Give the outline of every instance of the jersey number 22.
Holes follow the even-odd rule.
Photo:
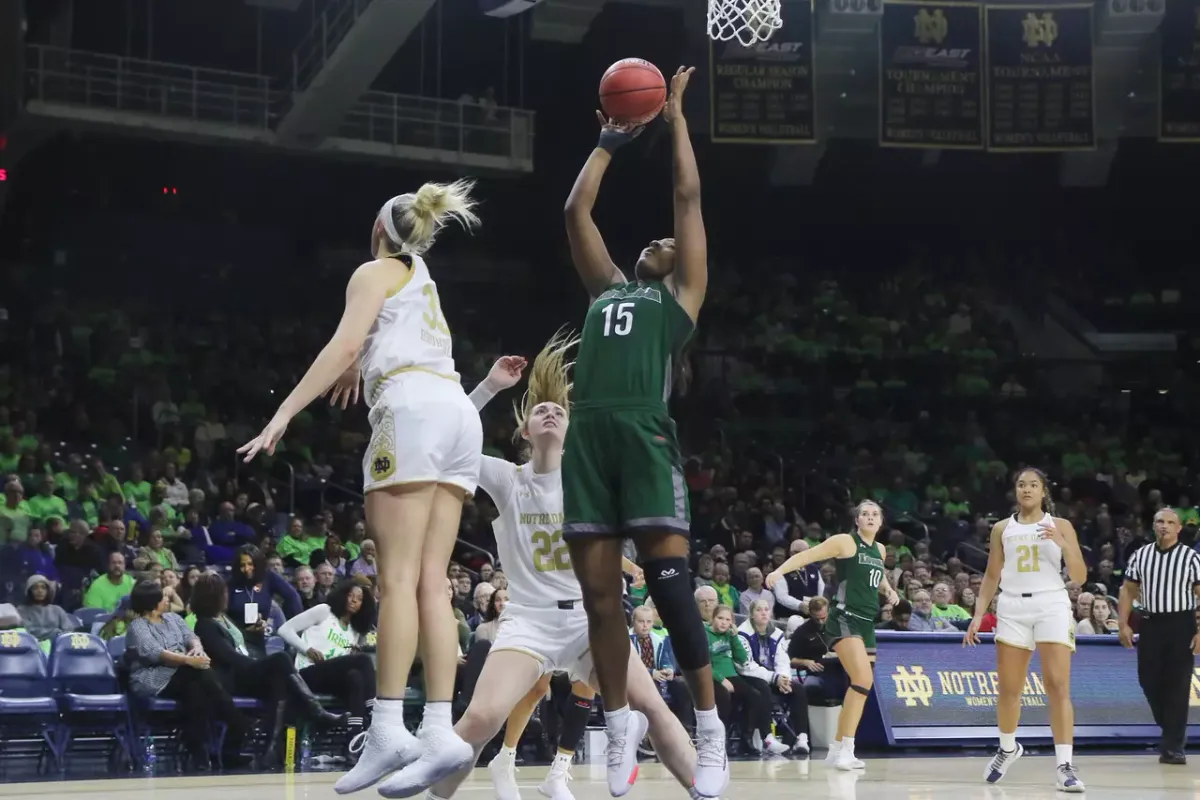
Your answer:
[[[536,572],[547,572],[563,570],[568,570],[572,569],[568,546],[562,540],[562,533],[560,529],[553,532],[539,530],[532,533],[531,541],[534,546],[533,555],[533,564]]]

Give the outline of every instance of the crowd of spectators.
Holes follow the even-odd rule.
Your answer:
[[[1119,405],[1119,391],[1082,399],[1060,391],[1054,373],[1024,364],[1013,325],[1000,317],[976,275],[932,271],[918,258],[882,279],[841,274],[716,269],[704,322],[689,353],[690,390],[677,404],[692,513],[696,598],[710,627],[722,711],[751,751],[807,750],[807,702],[837,702],[838,670],[817,634],[837,585],[832,564],[815,565],[766,590],[763,576],[789,556],[847,528],[851,505],[869,497],[885,506],[888,577],[903,599],[880,610],[879,627],[895,630],[961,630],[973,614],[992,523],[1012,510],[1011,474],[1018,465],[1033,463],[1050,471],[1057,512],[1075,524],[1091,571],[1086,585],[1069,587],[1078,607],[1077,634],[1111,634],[1115,594],[1128,556],[1151,537],[1149,518],[1167,504],[1179,510],[1190,543],[1199,520],[1195,438],[1178,424],[1195,387],[1181,377],[1160,405],[1141,410]],[[232,455],[315,353],[331,320],[305,305],[286,318],[189,309],[167,318],[55,290],[0,320],[0,337],[15,358],[0,368],[0,601],[16,604],[22,626],[47,646],[58,634],[80,629],[81,609],[98,609],[102,637],[126,636],[133,692],[164,692],[194,706],[198,721],[218,716],[229,725],[234,750],[247,727],[236,708],[198,700],[217,691],[258,697],[279,712],[269,719],[270,760],[277,759],[278,722],[302,713],[321,724],[347,728],[346,743],[368,723],[375,674],[369,655],[376,587],[376,552],[358,494],[366,415],[316,405],[296,419],[277,455],[247,468]],[[507,580],[494,558],[493,507],[483,494],[467,501],[448,586],[459,630],[464,702],[507,600]],[[479,325],[487,293],[447,286],[464,311],[455,351],[469,387],[504,349],[532,353],[543,334],[500,337]],[[674,670],[668,634],[637,583],[630,590],[631,640],[684,724],[692,724],[686,692]],[[485,416],[487,451],[511,458],[511,424],[502,410]],[[227,272],[196,275],[198,297],[228,287]],[[334,721],[312,697],[334,693],[347,715]],[[337,285],[343,276],[322,272],[296,298]],[[772,713],[790,709],[791,725],[772,735]],[[273,636],[291,649],[287,656],[267,652]]]

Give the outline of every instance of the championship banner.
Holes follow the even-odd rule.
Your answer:
[[[988,644],[964,649],[961,633],[879,633],[875,686],[882,719],[891,743],[927,740],[933,746],[947,739],[994,738],[998,695],[995,648]],[[1157,738],[1159,733],[1138,683],[1136,653],[1120,646],[1116,636],[1089,636],[1077,638],[1077,652],[1072,662],[1071,694],[1075,709],[1076,739]],[[1022,695],[1021,733],[1028,737],[1049,736],[1049,703],[1039,658],[1034,654]],[[1195,669],[1190,696],[1189,725],[1193,733],[1200,730],[1200,668]]]
[[[710,41],[710,134],[714,142],[732,143],[783,144],[812,143],[816,141],[814,74],[814,16],[812,0],[784,0],[781,11],[782,26],[771,39],[746,47],[735,40],[727,42]]]
[[[976,4],[950,2],[922,3],[911,0],[892,0],[885,4],[879,29],[880,101],[879,143],[884,146],[935,148],[981,149],[984,143],[982,76],[982,8]]]
[[[1095,145],[1092,5],[1040,5],[1036,6],[987,6],[985,12],[985,33],[989,104],[988,149],[998,151],[1018,152],[1093,149]]]
[[[1200,142],[1200,0],[1167,0],[1163,19],[1159,27],[1161,50],[1159,89],[1159,140],[1166,142]]]

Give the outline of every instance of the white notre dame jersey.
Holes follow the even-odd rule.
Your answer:
[[[563,503],[561,470],[535,475],[531,464],[519,466],[498,458],[483,455],[479,483],[492,499],[498,509],[498,517],[493,524],[501,565],[509,583],[508,591],[510,602],[523,606],[545,607],[560,601],[581,599],[582,591],[572,568],[567,543],[562,539]]]
[[[1028,594],[1065,589],[1062,573],[1063,561],[1062,550],[1052,539],[1042,538],[1038,525],[1052,522],[1052,516],[1047,512],[1037,523],[1019,523],[1015,514],[1009,518],[1002,534],[1004,561],[999,588],[1005,593]]]
[[[368,403],[374,403],[374,396],[385,379],[405,370],[420,370],[458,381],[452,353],[451,333],[441,309],[437,288],[423,259],[419,256],[404,253],[393,257],[411,266],[410,278],[389,295],[371,328],[362,349],[360,364]]]

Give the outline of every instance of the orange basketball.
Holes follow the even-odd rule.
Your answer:
[[[600,83],[599,96],[601,106],[606,116],[619,122],[641,125],[650,122],[659,114],[664,106],[667,94],[666,82],[660,70],[649,62],[639,58],[628,58],[614,63],[604,74]]]

